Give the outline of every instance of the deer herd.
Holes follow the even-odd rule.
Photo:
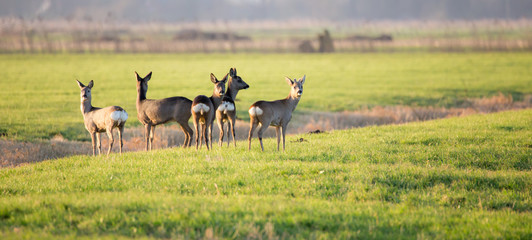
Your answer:
[[[215,118],[219,129],[219,146],[222,146],[225,134],[223,125],[227,122],[227,145],[231,144],[228,136],[232,136],[234,146],[236,147],[235,130],[236,111],[235,102],[236,96],[240,90],[250,88],[237,73],[236,68],[231,68],[227,74],[220,80],[211,72],[210,79],[215,86],[211,96],[200,95],[191,100],[185,97],[178,96],[161,99],[147,99],[148,83],[152,76],[151,72],[143,78],[135,72],[137,83],[137,97],[136,101],[137,117],[145,128],[146,151],[151,151],[155,134],[155,126],[174,121],[178,123],[185,135],[184,147],[191,147],[193,134],[195,129],[195,146],[197,151],[204,142],[208,150],[212,149],[212,129]],[[281,134],[283,141],[283,150],[285,150],[285,142],[286,128],[297,105],[302,95],[305,76],[300,79],[285,78],[290,87],[290,93],[285,99],[273,101],[257,101],[249,107],[250,127],[248,138],[248,150],[251,150],[251,139],[255,130],[259,124],[258,136],[262,151],[264,151],[262,137],[265,130],[270,126],[274,126],[276,130],[277,142],[277,151],[279,149]],[[91,105],[91,91],[95,83],[91,80],[87,86],[76,80],[80,89],[81,107],[85,127],[91,136],[93,155],[96,155],[96,148],[98,148],[98,154],[101,154],[101,140],[100,133],[106,132],[109,139],[108,155],[111,151],[114,144],[113,129],[117,127],[120,146],[120,153],[122,153],[123,142],[122,137],[125,124],[128,118],[128,114],[122,107],[116,106],[100,108]],[[192,116],[194,130],[190,127],[188,122]]]

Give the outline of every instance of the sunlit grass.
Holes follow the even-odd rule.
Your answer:
[[[525,110],[392,126],[372,127],[323,133],[288,136],[287,152],[275,152],[275,139],[265,139],[265,153],[260,152],[257,138],[253,140],[252,151],[247,151],[247,142],[238,142],[238,148],[215,147],[213,151],[173,148],[149,152],[139,152],[97,157],[77,156],[0,170],[0,236],[12,238],[145,237],[180,238],[220,237],[227,238],[383,238],[459,239],[526,238],[532,234],[529,224],[532,220],[531,159],[532,110]]]
[[[467,53],[457,54],[437,53],[391,54],[374,53],[370,54],[222,54],[183,54],[179,55],[163,54],[107,55],[103,54],[65,55],[0,55],[0,66],[4,71],[0,86],[0,110],[0,134],[10,139],[26,140],[47,139],[59,134],[68,139],[85,140],[89,138],[83,127],[79,104],[79,90],[74,79],[86,82],[94,79],[93,106],[119,105],[127,110],[130,117],[126,126],[137,126],[135,102],[136,94],[134,72],[138,71],[142,76],[153,70],[148,93],[148,98],[161,98],[173,96],[184,96],[191,99],[200,94],[211,95],[213,86],[208,77],[211,72],[220,77],[227,73],[230,67],[236,67],[240,76],[250,85],[249,89],[239,92],[237,106],[239,118],[248,119],[247,108],[256,100],[274,100],[286,97],[289,91],[283,76],[295,78],[307,74],[304,94],[296,112],[353,110],[380,105],[437,106],[447,107],[460,105],[468,98],[498,95],[498,91],[506,95],[510,94],[517,100],[532,92],[532,70],[529,65],[532,60],[532,55],[527,53]]]

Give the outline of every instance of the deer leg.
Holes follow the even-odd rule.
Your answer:
[[[205,140],[205,126],[201,124],[200,125],[200,138],[199,143],[200,141],[200,145],[199,147],[201,148],[203,144],[203,143]]]
[[[255,130],[258,124],[258,120],[257,122],[254,118],[251,118],[250,121],[250,128],[248,136],[248,150],[252,149],[251,148],[251,141],[253,133]]]
[[[217,123],[219,130],[219,135],[220,133],[219,140],[219,146],[221,147],[223,142],[224,134],[224,124],[222,119],[220,118],[222,117],[218,117],[217,119]]]
[[[202,139],[200,139],[200,147],[201,149],[202,145],[204,141],[208,150],[209,149],[207,137],[207,126],[204,124],[202,124],[201,127],[201,131]]]
[[[109,140],[109,148],[107,154],[108,156],[111,151],[114,143],[113,128],[111,127],[106,130]]]
[[[187,131],[183,125],[183,124],[180,123],[181,130],[182,130],[185,136],[185,140],[183,144],[184,149],[186,147],[187,147],[189,136]]]
[[[276,128],[277,145],[277,149],[279,152],[280,138],[280,128],[278,125]]]
[[[92,148],[93,156],[97,155],[95,154],[96,152],[96,141],[95,143],[96,137],[96,133],[94,132],[92,133],[91,134],[91,138]]]
[[[199,130],[199,128],[197,127],[195,127],[196,131],[195,142],[196,150],[198,150],[198,149],[199,141],[198,143],[200,133]]]
[[[97,132],[96,135],[97,142],[98,154],[101,155],[101,136],[99,132]]]
[[[263,143],[262,138],[263,132],[268,128],[269,124],[267,124],[261,123],[261,126],[258,131],[258,136],[260,143],[262,151],[264,151]]]
[[[149,149],[149,139],[151,126],[150,124],[146,124],[145,127],[145,134],[146,146],[145,150],[148,151]]]
[[[187,142],[188,140],[186,147],[190,147],[192,143],[193,131],[188,124],[188,121],[185,125],[185,128],[188,134],[188,138]]]
[[[234,117],[230,119],[228,126],[228,134],[230,129],[232,133],[233,142],[235,147],[236,147],[236,145],[235,130],[234,126],[235,122],[235,118]],[[228,138],[228,147],[229,145],[229,136]]]
[[[150,150],[154,149],[153,148],[153,141],[155,137],[155,127],[156,127],[155,125],[151,125],[150,136]]]
[[[185,141],[183,147],[185,148],[190,146],[191,144],[192,139],[193,131],[188,124],[188,122],[184,122],[186,123],[179,123],[183,132],[185,135]]]
[[[195,140],[196,146],[196,150],[198,150],[199,142],[201,134],[200,131],[200,127],[196,118],[194,118],[194,125],[196,132]]]
[[[231,138],[230,139],[231,133],[231,124],[228,120],[227,127],[227,131],[226,129],[227,135],[227,145],[229,148],[230,144]]]
[[[209,135],[209,145],[212,150],[212,138],[213,126],[213,122],[212,120],[208,127]]]
[[[209,149],[212,148],[212,123],[210,126],[206,124],[205,125],[205,141],[207,149],[207,150],[211,150]]]
[[[285,125],[281,127],[282,134],[283,150],[284,152],[285,150],[285,138],[287,125]]]
[[[118,131],[119,140],[120,144],[120,154],[122,154],[123,143],[122,134],[123,136],[124,125],[120,125]]]

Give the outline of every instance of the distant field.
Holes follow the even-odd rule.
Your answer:
[[[532,19],[490,19],[466,21],[417,20],[405,21],[345,21],[309,20],[249,21],[199,21],[170,23],[166,22],[127,22],[107,20],[103,21],[85,21],[80,19],[54,20],[39,19],[39,21],[17,18],[1,18],[0,23],[0,52],[5,53],[119,53],[153,53],[256,52],[266,53],[279,52],[299,52],[299,46],[303,40],[313,41],[314,48],[318,48],[317,35],[327,28],[335,42],[335,50],[339,52],[422,51],[454,52],[475,51],[532,51]],[[372,38],[384,35],[391,37],[393,41],[367,41]],[[207,32],[206,36],[197,38],[188,34],[191,30]],[[240,41],[231,41],[236,38],[247,39]]]
[[[248,152],[244,142],[239,142],[238,148],[215,148],[210,152],[176,148],[98,157],[77,156],[12,168],[0,169],[0,238],[108,238],[127,237],[180,238],[268,238],[335,239],[339,238],[378,239],[529,239],[532,234],[532,188],[531,161],[532,109],[394,126],[372,127],[324,133],[289,136],[286,153],[274,151],[274,139],[265,140],[266,153],[259,152],[258,140],[254,139],[252,151]],[[297,138],[304,138],[304,142],[293,142]]]
[[[450,107],[461,105],[465,99],[502,94],[511,94],[515,100],[521,99],[523,95],[532,93],[532,53],[462,53],[458,54],[436,53],[370,53],[366,54],[195,54],[146,54],[20,55],[0,55],[0,67],[4,71],[0,84],[0,135],[9,139],[26,140],[47,139],[59,134],[70,140],[87,140],[89,136],[84,130],[79,105],[79,90],[74,79],[87,83],[90,79],[94,79],[93,106],[119,105],[128,110],[130,117],[126,126],[138,126],[135,105],[136,92],[134,70],[143,75],[153,70],[153,76],[149,86],[148,98],[160,98],[178,95],[193,98],[199,94],[211,95],[212,85],[208,78],[211,72],[220,78],[227,73],[230,67],[236,67],[240,76],[250,85],[250,89],[240,92],[237,104],[239,118],[248,119],[247,108],[254,102],[261,99],[272,100],[286,97],[288,90],[283,76],[298,77],[307,74],[304,94],[296,112],[329,111],[338,112],[383,105],[434,106]]]

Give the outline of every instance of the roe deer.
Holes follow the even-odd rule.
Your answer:
[[[225,84],[227,80],[228,74],[227,74],[222,81],[219,81],[211,72],[211,81],[215,84],[212,96],[210,98],[204,95],[200,95],[194,98],[190,111],[191,115],[192,114],[194,126],[196,131],[196,136],[195,140],[196,144],[196,150],[201,146],[202,142],[200,136],[202,136],[205,142],[207,149],[212,148],[212,124],[214,120],[215,116],[215,109],[217,109],[221,102],[223,96],[225,92]],[[200,135],[200,124],[202,129]],[[209,135],[207,137],[207,130],[209,131]],[[210,143],[210,148],[209,147],[209,141]]]
[[[219,146],[222,146],[224,134],[224,122],[228,122],[227,137],[228,142],[227,143],[229,147],[229,134],[231,130],[234,146],[236,147],[235,131],[234,126],[236,118],[236,110],[234,101],[239,90],[245,89],[249,88],[249,85],[243,81],[241,77],[237,75],[236,68],[231,68],[229,74],[230,78],[228,80],[227,86],[227,90],[224,96],[220,105],[217,109],[216,116],[218,127],[220,131]]]
[[[187,147],[191,145],[193,131],[190,127],[188,123],[191,116],[190,109],[192,101],[184,97],[173,97],[161,99],[147,99],[146,95],[148,88],[148,82],[151,78],[153,72],[151,72],[143,78],[139,76],[137,72],[135,72],[137,80],[137,98],[136,102],[137,114],[138,119],[145,127],[146,151],[152,150],[153,141],[155,134],[155,126],[157,125],[166,123],[170,121],[176,121],[180,126],[185,135],[185,139],[183,147]]]
[[[270,125],[276,127],[277,145],[277,149],[279,152],[280,134],[280,130],[282,131],[283,145],[283,152],[285,149],[285,137],[287,125],[291,119],[292,113],[295,109],[303,93],[303,86],[306,76],[304,76],[298,80],[292,80],[286,76],[286,82],[290,85],[291,89],[288,97],[282,100],[270,101],[259,101],[252,104],[249,110],[250,122],[250,127],[248,139],[248,150],[251,150],[251,139],[254,131],[259,123],[261,126],[258,131],[258,136],[262,151],[264,151],[262,139],[262,134]]]
[[[87,86],[76,80],[81,92],[80,96],[81,98],[81,111],[83,115],[85,127],[91,136],[93,155],[96,155],[96,143],[98,148],[98,154],[101,154],[101,139],[100,132],[106,132],[109,139],[109,148],[107,154],[108,156],[114,144],[113,128],[118,128],[118,133],[120,144],[120,153],[122,153],[123,142],[122,137],[124,126],[128,117],[128,115],[124,109],[118,106],[111,106],[103,108],[93,107],[91,103],[91,90],[94,85],[94,83],[92,79]]]

